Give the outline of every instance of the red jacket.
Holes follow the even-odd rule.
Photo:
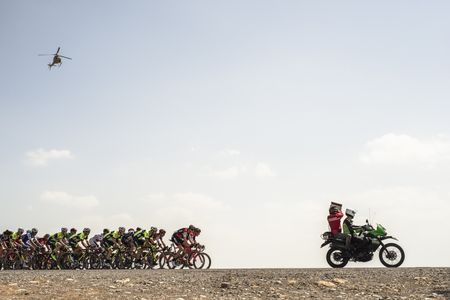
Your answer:
[[[338,212],[330,214],[327,218],[329,225],[331,231],[333,235],[335,235],[341,232],[341,221],[340,223],[341,218],[345,215],[340,211],[338,211]]]

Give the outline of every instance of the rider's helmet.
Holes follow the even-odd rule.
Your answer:
[[[157,234],[157,228],[152,226],[149,230],[149,233],[151,236],[155,234],[156,232]]]
[[[71,236],[72,235],[77,233],[77,229],[75,228],[71,228],[70,231]]]
[[[50,237],[50,235],[49,234],[45,234],[43,237],[44,240],[48,240]]]
[[[159,232],[159,236],[163,237],[166,233],[167,232],[163,229],[160,229]]]
[[[329,209],[329,213],[331,214],[336,213],[339,211],[338,207],[334,205],[331,205]]]
[[[193,225],[189,225],[188,229],[192,231],[193,231],[197,228]]]
[[[68,231],[69,230],[65,227],[64,227],[62,228],[61,229],[61,233],[66,234]]]
[[[195,228],[194,232],[197,236],[201,233],[201,229],[199,228]]]
[[[22,228],[18,228],[17,233],[19,234],[23,234],[24,233],[24,229]]]
[[[83,233],[88,235],[90,232],[91,231],[90,228],[84,228],[83,231]]]
[[[124,234],[126,230],[125,227],[119,227],[118,231],[120,232],[118,233]]]
[[[35,228],[31,228],[33,229],[31,231],[32,235],[36,235],[38,232],[39,231]]]
[[[110,231],[110,230],[106,228],[104,229],[103,230],[103,234],[105,235],[109,233]]]
[[[135,232],[134,228],[129,228],[128,231],[128,233],[134,233]]]
[[[136,227],[136,231],[141,231],[143,229],[140,227]]]
[[[356,213],[354,210],[350,209],[346,209],[346,216],[353,218],[354,218],[354,217]]]

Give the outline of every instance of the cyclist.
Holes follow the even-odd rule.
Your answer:
[[[128,248],[133,252],[135,248],[134,237],[135,232],[133,228],[129,228],[127,232],[121,237],[121,241],[123,245],[124,245]]]
[[[187,228],[182,228],[178,230],[172,235],[171,240],[176,245],[178,249],[177,254],[189,254],[192,245],[196,244],[195,238],[196,234],[195,231],[197,228],[193,225],[191,225]]]
[[[201,229],[197,227],[192,231],[194,231],[193,238],[194,243],[197,244],[198,244],[196,240],[196,236],[197,238],[201,233]]]
[[[24,243],[23,243],[21,238],[23,233],[24,233],[24,229],[20,228],[19,227],[17,231],[12,233],[11,236],[12,245],[15,247],[20,247],[24,246]]]
[[[66,227],[62,227],[60,232],[54,234],[50,236],[48,240],[48,244],[50,247],[52,251],[51,258],[56,261],[57,261],[57,257],[59,256],[61,248],[66,248],[69,246],[68,243],[67,238],[68,240],[69,234],[68,230]]]
[[[48,244],[48,243],[50,236],[49,234],[46,234],[42,237],[37,239],[38,244],[43,251],[43,252],[47,252],[51,250]]]
[[[148,231],[144,229],[139,229],[141,230],[137,230],[133,236],[135,244],[139,248],[143,247],[147,238],[149,238],[149,231]]]
[[[36,240],[36,236],[38,232],[39,231],[35,228],[31,229],[33,230],[28,230],[21,236],[21,240],[23,244],[24,256],[24,261],[25,261],[24,265],[25,269],[28,266],[26,266],[31,260],[34,250],[38,249],[39,247],[38,243]]]
[[[26,248],[34,250],[34,249],[39,248],[38,241],[37,243],[36,236],[38,232],[39,231],[35,228],[31,229],[33,230],[26,230],[28,231],[24,234],[23,234],[21,238]]]
[[[102,242],[103,246],[105,250],[105,256],[107,260],[107,261],[111,261],[111,256],[114,249],[118,249],[121,248],[122,244],[121,239],[122,237],[125,233],[125,228],[123,227],[119,227],[119,229],[115,231],[111,231],[104,236]]]
[[[164,235],[165,237],[166,231],[163,229],[159,229],[159,230],[155,236],[155,240],[158,245],[159,248],[162,249],[166,249],[167,247],[163,240]]]
[[[137,261],[139,261],[141,257],[144,250],[149,248],[153,259],[153,263],[156,259],[156,246],[154,242],[154,236],[157,231],[157,227],[152,227],[148,230],[142,229],[138,231],[136,231],[133,237],[134,237],[134,242],[137,248],[136,254],[135,257]]]
[[[75,228],[71,228],[70,231],[69,236],[75,235],[77,233],[77,229]]]
[[[82,255],[83,250],[84,250],[89,246],[88,242],[88,238],[90,233],[90,228],[84,228],[82,232],[71,236],[70,238],[69,236],[69,243],[72,248],[74,252],[75,257],[79,260],[79,259]]]
[[[99,250],[103,248],[101,246],[102,242],[102,241],[105,235],[109,233],[109,229],[106,229],[105,227],[102,234],[97,234],[90,238],[89,241],[89,245],[96,250]]]
[[[8,230],[6,230],[1,234],[0,235],[0,258],[2,257],[3,253],[4,252],[11,247],[11,236],[13,232]]]

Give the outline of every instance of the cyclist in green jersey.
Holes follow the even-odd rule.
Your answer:
[[[62,247],[69,247],[68,242],[67,240],[69,236],[68,230],[66,227],[62,227],[60,232],[54,234],[49,237],[48,244],[50,247],[52,251],[51,257],[56,261]]]
[[[22,234],[24,233],[24,229],[20,228],[19,227],[17,231],[12,233],[11,236],[12,245],[15,247],[20,247],[25,246],[25,245],[22,240]]]
[[[84,228],[82,232],[77,234],[72,235],[69,239],[69,243],[72,248],[74,251],[75,256],[76,256],[78,260],[80,258],[83,251],[84,250],[89,246],[88,241],[89,236],[90,232],[90,228]]]
[[[150,249],[153,258],[155,261],[156,249],[155,236],[157,232],[157,228],[156,227],[152,227],[148,230],[142,229],[134,233],[134,239],[137,249],[135,257],[138,261],[141,258],[142,254],[145,249]]]
[[[120,248],[122,245],[121,239],[122,237],[125,233],[125,228],[123,227],[119,227],[119,229],[115,231],[111,231],[104,236],[102,242],[102,244],[105,249],[105,256],[108,261],[110,261],[113,250],[116,249]]]

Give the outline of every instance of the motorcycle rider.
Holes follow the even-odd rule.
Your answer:
[[[346,245],[347,249],[356,248],[361,245],[364,244],[364,239],[360,236],[356,234],[362,229],[360,228],[362,227],[353,225],[353,220],[356,213],[354,210],[350,209],[346,209],[346,217],[343,223],[343,232],[346,237]]]
[[[341,207],[342,209],[342,204],[334,203],[336,202],[331,202],[331,204],[329,210],[329,214],[327,218],[329,224],[330,230],[333,236],[336,236],[341,233],[341,220],[344,215],[342,212]]]

